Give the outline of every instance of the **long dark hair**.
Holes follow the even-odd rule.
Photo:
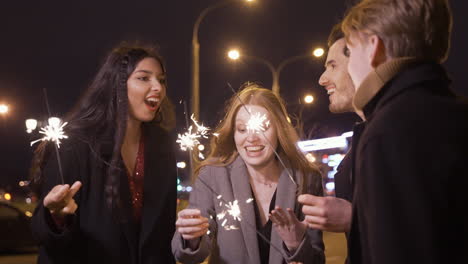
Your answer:
[[[107,166],[107,173],[105,181],[105,191],[107,195],[109,205],[114,208],[118,203],[119,176],[123,166],[120,158],[122,145],[126,130],[129,109],[128,105],[127,80],[140,61],[148,57],[156,59],[161,65],[164,75],[166,72],[163,61],[156,48],[148,45],[130,45],[126,43],[121,43],[109,53],[92,82],[72,109],[63,120],[69,123],[63,130],[72,138],[87,143],[92,153]],[[35,152],[32,164],[31,173],[32,184],[38,189],[43,180],[42,170],[51,150],[50,144],[44,142],[38,146]],[[153,123],[167,129],[172,127],[174,118],[172,104],[165,97]],[[102,154],[107,145],[112,147],[112,157],[104,158]]]

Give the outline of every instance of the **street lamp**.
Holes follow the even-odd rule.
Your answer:
[[[37,120],[35,119],[27,119],[25,122],[27,130],[27,133],[31,133],[32,131],[36,129],[37,125]]]
[[[249,55],[242,55],[245,57],[266,65],[272,73],[272,91],[279,95],[280,90],[280,86],[279,81],[281,72],[285,66],[302,59],[310,58],[310,54],[304,54],[291,57],[284,60],[275,68],[272,63],[262,58],[257,57]],[[241,53],[237,50],[229,50],[228,53],[228,57],[232,60],[236,60],[240,59]],[[324,53],[320,54],[320,50],[324,51],[320,48],[316,48],[313,53],[315,57],[320,57]]]
[[[313,55],[318,58],[323,56],[325,52],[323,48],[317,48],[313,51]]]
[[[9,111],[9,106],[5,104],[0,104],[0,115],[6,115]]]
[[[304,102],[307,104],[311,104],[314,100],[314,97],[311,95],[306,95],[304,98]]]
[[[239,1],[240,0],[226,0],[224,1],[220,1],[204,9],[199,15],[196,20],[193,28],[192,37],[192,101],[191,99],[192,112],[197,120],[199,119],[199,105],[200,101],[199,92],[199,76],[200,72],[199,65],[199,55],[200,45],[198,39],[198,33],[200,25],[202,21],[206,16],[210,12],[214,10]],[[248,2],[254,2],[254,0],[242,0]]]

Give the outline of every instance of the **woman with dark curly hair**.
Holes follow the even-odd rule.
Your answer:
[[[166,96],[166,70],[160,56],[154,48],[122,44],[110,52],[91,84],[82,97],[65,119],[69,124],[64,128],[69,137],[60,147],[61,166],[65,183],[59,181],[59,164],[51,143],[42,143],[36,151],[32,168],[32,179],[40,198],[32,220],[32,230],[40,245],[38,263],[175,263],[169,246],[174,230],[176,207],[176,175],[172,139],[168,133],[173,117],[172,107]]]

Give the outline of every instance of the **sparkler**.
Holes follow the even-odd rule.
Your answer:
[[[180,144],[180,146],[181,150],[186,151],[187,149],[192,150],[196,145],[200,144],[199,140],[197,139],[201,137],[200,135],[196,133],[192,133],[192,126],[190,126],[187,132],[183,134],[178,134],[178,139],[175,141]]]
[[[60,140],[68,138],[68,136],[64,133],[63,128],[67,125],[67,121],[62,124],[59,118],[51,117],[48,121],[48,125],[45,127],[40,129],[39,133],[44,134],[44,137],[35,141],[31,142],[31,146],[36,143],[40,141],[49,141],[53,142],[56,154],[59,172],[62,185],[65,183],[63,175],[61,161],[59,153],[59,150],[61,142]],[[43,89],[46,106],[49,116],[51,116],[51,113],[48,101],[47,92],[45,88]]]
[[[225,205],[226,209],[217,214],[209,208],[210,219],[214,219],[216,217],[220,222],[222,219],[221,225],[226,231],[237,230],[240,228],[233,224],[229,225],[228,222],[232,222],[226,216],[232,217],[232,220],[239,222],[242,220],[241,210],[240,209],[238,199],[231,202],[228,202],[208,184],[201,178],[196,179],[203,184],[212,194],[216,195],[216,197],[219,201],[220,199],[219,206]],[[269,239],[265,237],[262,233],[257,230],[256,226],[251,223],[244,221],[244,223],[257,233],[257,235],[270,245],[272,247],[279,252],[285,261],[288,261],[281,251],[278,247],[271,243]],[[255,200],[253,198],[249,198],[244,202],[250,203]],[[208,229],[207,234],[208,235],[211,233]]]
[[[44,137],[41,138],[30,143],[31,146],[38,142],[43,141],[51,141],[55,143],[58,149],[59,148],[60,148],[61,141],[60,140],[68,138],[68,136],[64,133],[63,129],[67,124],[67,122],[64,122],[64,123],[60,125],[60,119],[53,117],[48,119],[48,125],[40,129],[39,133],[44,134]]]
[[[255,112],[255,114],[251,114],[251,115],[246,125],[246,127],[249,133],[256,133],[258,134],[262,132],[265,132],[266,130],[269,126],[270,122],[267,118],[265,114],[261,115],[259,112]],[[251,112],[249,108],[249,110],[249,115]]]
[[[208,139],[210,128],[205,126],[201,123],[196,120],[193,113],[190,118],[197,129],[194,131],[194,126],[188,126],[188,116],[185,103],[184,101],[184,106],[186,118],[186,124],[188,127],[188,131],[183,134],[178,134],[178,138],[176,141],[180,146],[181,150],[186,151],[192,151],[194,147],[198,147],[199,152],[198,153],[198,158],[203,160],[205,157],[202,152],[203,150],[200,140],[202,138]],[[217,137],[220,135],[217,133],[211,134]],[[191,153],[190,155],[191,159],[192,157]]]

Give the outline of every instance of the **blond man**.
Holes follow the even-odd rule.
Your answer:
[[[385,264],[404,263],[467,263],[466,243],[468,219],[463,215],[468,201],[463,192],[468,174],[466,152],[468,148],[468,106],[449,89],[450,81],[442,65],[448,55],[452,18],[447,0],[364,0],[350,9],[342,24],[350,54],[348,70],[357,91],[353,100],[354,108],[363,111],[367,123],[361,133],[354,133],[353,178],[353,203],[352,220],[349,241],[349,257],[352,263],[366,264],[371,263]]]

